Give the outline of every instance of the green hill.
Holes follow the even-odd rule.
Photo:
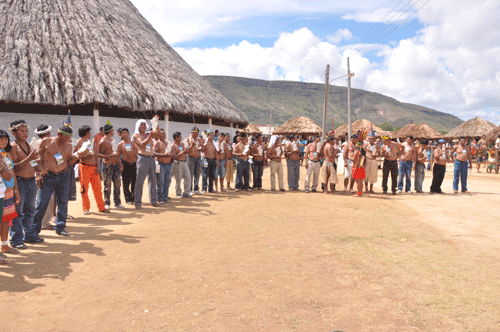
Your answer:
[[[245,113],[252,123],[265,124],[269,123],[270,110],[273,110],[273,125],[279,125],[298,115],[305,115],[321,126],[324,106],[324,85],[320,84],[285,81],[268,81],[236,77],[220,76],[204,76],[207,80],[236,106]],[[387,122],[393,125],[393,127],[404,126],[409,123],[425,123],[439,131],[448,131],[461,124],[462,120],[452,115],[417,105],[402,103],[392,98],[380,94],[358,89],[351,89],[351,108],[353,121],[364,118],[376,124]],[[332,113],[335,114],[335,126],[347,122],[347,88],[330,85],[327,119],[327,129],[330,129]]]

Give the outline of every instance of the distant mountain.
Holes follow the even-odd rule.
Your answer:
[[[324,100],[324,85],[320,84],[285,81],[269,81],[237,77],[219,76],[204,76],[208,81],[237,107],[244,112],[252,123],[263,124],[268,124],[270,111],[273,110],[273,126],[280,125],[296,115],[307,116],[321,126],[323,116]],[[352,121],[363,118],[371,121],[376,124],[387,122],[393,125],[393,127],[404,126],[409,123],[425,123],[439,131],[449,131],[461,124],[462,120],[452,115],[421,106],[399,102],[392,98],[380,94],[358,89],[351,89],[351,101]],[[334,112],[335,126],[347,122],[347,87],[330,86],[329,101],[327,116],[327,131],[331,126],[331,117]]]

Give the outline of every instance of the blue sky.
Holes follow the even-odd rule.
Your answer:
[[[351,70],[357,74],[352,81],[353,87],[388,95],[400,101],[422,105],[455,115],[465,120],[480,116],[500,125],[500,20],[500,1],[482,0],[357,0],[350,2],[335,0],[255,0],[251,2],[241,2],[222,0],[186,0],[179,2],[152,0],[131,0],[171,46],[201,75],[224,75],[248,77],[269,80],[300,80],[308,82],[323,82],[326,63],[332,66],[330,77],[335,78],[346,73],[346,58],[350,56]],[[337,85],[346,85],[345,77],[331,83]]]

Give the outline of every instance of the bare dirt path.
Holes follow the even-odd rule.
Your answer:
[[[2,330],[73,331],[328,331],[500,331],[500,222],[499,195],[500,175],[474,174],[469,179],[470,195],[367,195],[361,198],[351,196],[262,191],[241,193],[227,192],[180,200],[156,209],[144,204],[144,210],[115,211],[110,215],[94,214],[82,216],[80,202],[70,203],[70,210],[78,219],[69,222],[70,238],[60,238],[52,232],[41,231],[46,243],[31,246],[16,257],[10,255],[11,265],[0,268],[0,300],[3,304]],[[442,188],[451,193],[450,171]],[[264,188],[269,188],[269,171],[267,167],[264,174]],[[432,175],[428,172],[424,185],[428,188]],[[300,184],[302,189],[306,173],[303,168]],[[380,178],[375,190],[380,192]]]

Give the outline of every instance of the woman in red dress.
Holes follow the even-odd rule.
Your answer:
[[[365,172],[366,154],[365,150],[362,147],[362,143],[357,141],[356,148],[354,153],[353,162],[353,171],[352,178],[356,181],[357,187],[357,191],[356,196],[362,196],[363,182],[366,176]]]

